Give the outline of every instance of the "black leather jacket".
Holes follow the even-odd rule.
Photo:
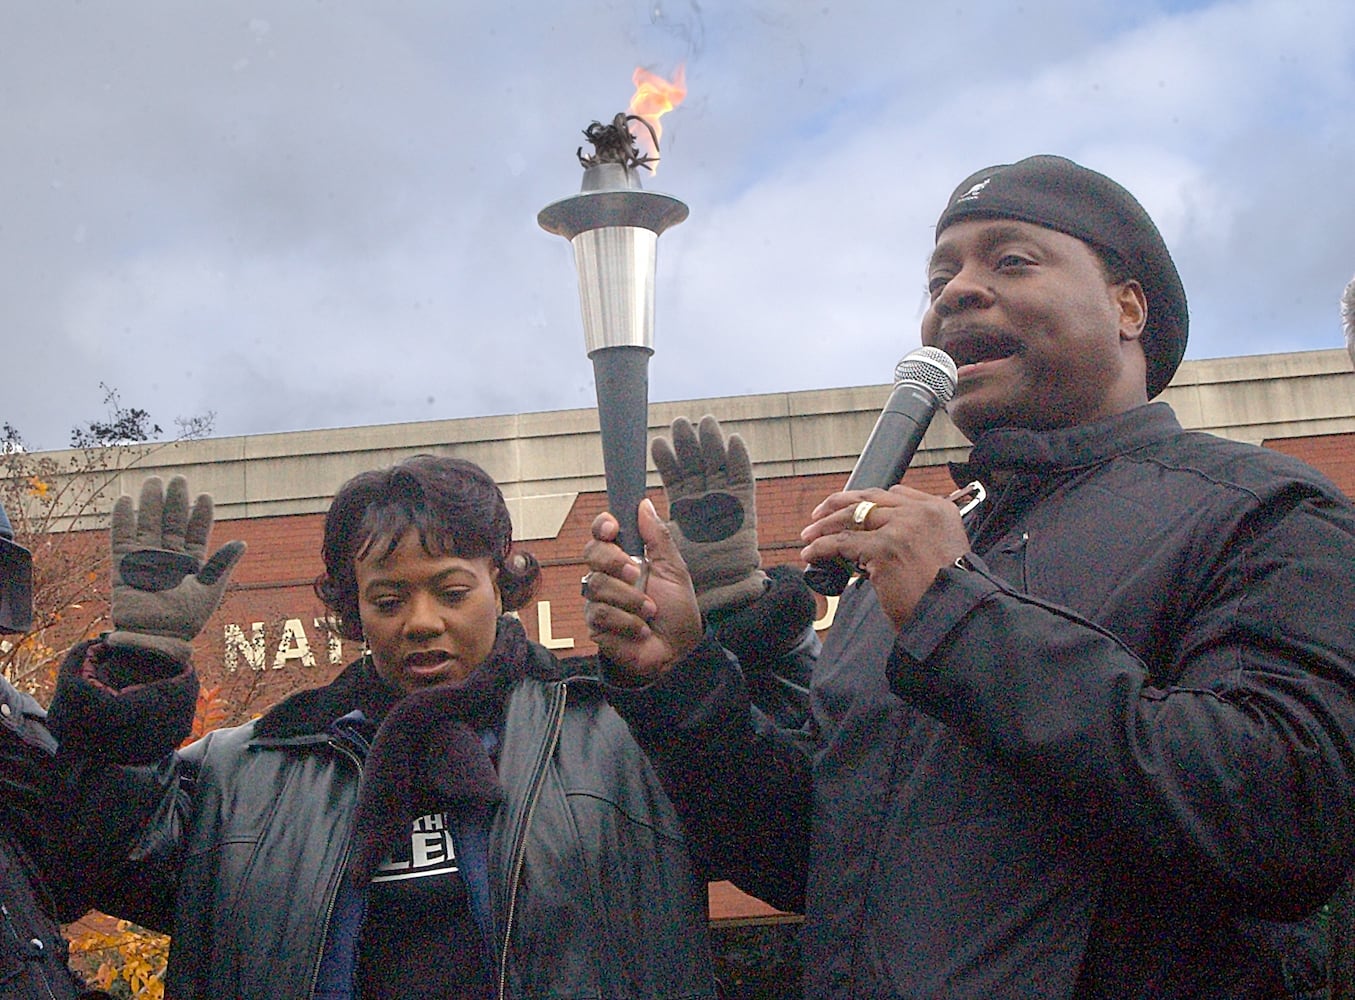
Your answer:
[[[711,998],[715,990],[707,936],[704,891],[687,858],[681,824],[629,730],[602,697],[597,680],[580,676],[554,681],[522,680],[509,695],[498,769],[505,796],[490,831],[490,872],[499,996],[517,998]],[[326,729],[344,711],[317,710],[310,730],[278,738],[261,738],[259,721],[209,734],[149,776],[175,794],[168,795],[137,862],[102,908],[173,932],[166,992],[177,1000],[310,998],[349,846],[363,757],[359,749]],[[532,655],[553,662],[552,654],[537,645]]]

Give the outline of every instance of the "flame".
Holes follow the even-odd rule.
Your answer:
[[[685,65],[679,64],[671,81],[640,67],[636,68],[632,77],[636,90],[630,101],[628,112],[645,120],[654,130],[655,137],[662,138],[661,116],[679,105],[686,96]],[[654,156],[658,154],[657,148],[652,148],[651,137],[647,129],[635,128],[637,145],[642,151]]]

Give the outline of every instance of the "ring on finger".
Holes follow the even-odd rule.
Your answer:
[[[581,596],[587,598],[589,584],[592,573],[591,572],[581,576],[580,587]]]
[[[855,530],[869,530],[867,520],[872,510],[879,505],[875,501],[862,500],[853,508],[850,527]]]

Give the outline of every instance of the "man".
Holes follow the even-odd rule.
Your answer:
[[[203,564],[213,518],[210,496],[200,495],[190,511],[185,479],[174,476],[166,492],[153,476],[143,486],[140,510],[134,513],[129,496],[119,499],[113,514],[112,632],[74,647],[61,667],[65,693],[55,699],[50,714],[0,676],[0,996],[49,1000],[106,997],[101,991],[86,991],[67,967],[68,947],[58,924],[84,914],[99,878],[113,876],[121,847],[134,843],[148,815],[123,807],[117,792],[124,765],[149,765],[174,749],[190,732],[198,684],[190,664],[191,642],[220,602],[234,564],[244,552],[244,543],[230,542]],[[0,634],[26,633],[32,621],[32,565],[29,551],[16,543],[10,521],[0,506]],[[119,814],[94,831],[87,817]],[[89,720],[100,707],[98,725]],[[83,678],[78,688],[68,681]]]
[[[1185,352],[1187,315],[1184,287],[1154,223],[1120,184],[1060,157],[1039,156],[978,172],[958,186],[938,222],[921,340],[954,356],[960,377],[949,415],[974,446],[956,481],[984,483],[989,498],[963,520],[952,503],[902,486],[828,496],[803,532],[806,562],[845,558],[863,571],[843,597],[811,682],[811,720],[801,732],[780,730],[748,705],[739,663],[703,631],[674,537],[645,501],[639,517],[651,564],[644,594],[634,588],[640,570],[615,544],[615,519],[600,514],[589,546],[588,623],[617,688],[611,697],[664,774],[700,858],[751,892],[807,915],[802,937],[807,997],[1261,998],[1288,995],[1306,973],[1280,949],[1285,922],[1307,916],[1336,888],[1355,853],[1355,510],[1311,468],[1271,451],[1183,430],[1166,404],[1148,402],[1166,387]]]

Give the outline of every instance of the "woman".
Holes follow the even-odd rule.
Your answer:
[[[706,936],[703,888],[688,863],[679,822],[653,771],[591,676],[569,675],[546,649],[529,641],[511,612],[528,602],[540,574],[535,558],[512,548],[509,515],[501,491],[485,472],[467,461],[421,455],[388,469],[360,474],[341,487],[325,517],[324,572],[315,585],[342,637],[363,640],[367,650],[327,686],[294,695],[252,723],[208,735],[178,755],[178,800],[146,847],[162,863],[136,865],[113,910],[173,933],[166,995],[176,998],[504,997],[695,998],[716,996]]]

